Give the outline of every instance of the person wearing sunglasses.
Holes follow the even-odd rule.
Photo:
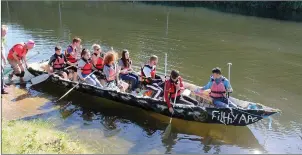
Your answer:
[[[93,66],[93,70],[98,70],[94,73],[98,78],[102,79],[105,79],[105,75],[103,74],[104,60],[102,56],[103,54],[101,47],[99,44],[94,44],[92,45],[93,51],[93,55],[92,53],[91,59]]]
[[[189,99],[189,97],[184,98],[181,94],[185,88],[181,77],[179,74],[179,72],[175,70],[172,70],[170,75],[170,79],[165,82],[165,88],[164,97],[166,102],[169,109],[169,112],[172,113],[174,112],[173,108],[171,105],[171,101],[174,102],[176,96],[176,103],[191,105],[197,105],[198,103],[199,102],[192,99]]]

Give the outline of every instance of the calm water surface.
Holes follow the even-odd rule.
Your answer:
[[[233,96],[237,98],[261,103],[282,110],[282,114],[274,116],[272,120],[271,129],[267,119],[246,127],[232,127],[220,125],[210,125],[173,119],[172,134],[167,141],[162,140],[161,135],[169,120],[167,117],[109,101],[74,92],[58,105],[47,101],[40,109],[55,109],[42,114],[24,118],[25,119],[40,118],[48,120],[55,124],[60,129],[73,134],[75,138],[82,140],[98,152],[111,153],[262,153],[302,153],[302,116],[301,112],[302,90],[302,23],[288,22],[222,13],[200,8],[191,8],[154,6],[136,3],[100,2],[45,2],[1,2],[2,23],[8,24],[7,46],[11,47],[15,43],[32,38],[38,43],[29,55],[33,55],[40,50],[40,55],[30,62],[49,58],[56,44],[66,47],[74,36],[82,37],[84,46],[89,49],[93,43],[100,43],[106,51],[112,45],[115,50],[128,49],[132,58],[137,66],[146,61],[151,53],[160,56],[159,71],[163,72],[164,53],[168,53],[168,69],[178,69],[186,80],[199,85],[204,85],[208,81],[212,67],[220,66],[227,77],[227,62],[233,62],[231,80],[234,91]],[[42,86],[26,88],[30,97],[38,100],[42,98],[52,99],[61,96],[66,90],[46,84]],[[94,106],[99,102],[103,103],[98,107]],[[37,98],[35,94],[42,96]]]

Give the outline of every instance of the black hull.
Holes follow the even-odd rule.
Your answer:
[[[185,120],[206,123],[215,123],[228,125],[239,126],[245,126],[259,121],[265,117],[278,113],[274,111],[254,110],[250,110],[234,108],[221,108],[207,107],[177,104],[177,102],[174,106],[174,111],[173,118],[177,118]],[[119,92],[112,90],[104,89],[93,86],[87,84],[81,83],[74,90],[91,95],[98,97],[104,98],[124,104],[131,106],[137,107],[164,115],[170,117],[171,115],[169,111],[165,102],[161,100],[157,100],[150,98],[141,97],[137,97],[127,93]],[[57,76],[52,75],[44,82],[50,82],[55,84],[66,88],[70,88],[74,87],[77,83],[61,79]],[[39,71],[29,68],[28,71],[35,76],[43,74],[44,72]]]

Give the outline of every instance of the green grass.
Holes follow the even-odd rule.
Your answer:
[[[7,154],[29,154],[33,153],[38,154],[71,154],[86,153],[90,153],[85,146],[81,144],[77,141],[72,140],[66,133],[58,131],[53,129],[51,124],[49,124],[40,120],[28,121],[8,121],[2,120],[2,153]]]

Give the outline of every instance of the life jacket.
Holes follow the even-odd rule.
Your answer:
[[[13,54],[15,52],[17,52],[17,55],[20,61],[27,53],[28,51],[29,50],[25,48],[25,43],[22,42],[22,43],[15,44],[10,50],[8,55],[8,59],[13,60],[14,59]],[[14,51],[14,48],[17,46],[22,46],[23,48],[23,50]]]
[[[151,83],[150,82],[146,77],[143,71],[144,67],[146,67],[150,69],[151,69],[151,78],[154,79],[155,79],[156,72],[156,68],[154,67],[149,66],[151,65],[143,65],[145,66],[141,68],[141,73],[142,81],[147,83]]]
[[[114,73],[115,75],[115,69],[111,66],[107,64],[104,64],[109,68],[110,68],[109,72],[109,76],[113,75]],[[117,79],[109,80],[106,78],[107,83],[109,83],[114,81]]]
[[[95,66],[96,69],[101,70],[102,70],[104,66],[103,62],[104,63],[103,59],[104,58],[98,57],[97,62]],[[96,56],[97,58],[97,54],[96,53],[92,53]]]
[[[72,50],[76,51],[76,49],[74,49],[70,44],[65,51],[65,53],[67,61],[69,61],[71,63],[76,63],[77,61],[77,59],[72,55],[67,52],[68,47],[71,47],[72,49]]]
[[[82,67],[81,71],[82,69],[82,74],[88,75],[89,74],[92,72],[92,64],[88,61],[82,58],[83,61],[87,63]]]
[[[225,97],[226,89],[223,82],[224,82],[225,78],[223,76],[221,80],[219,80],[218,85],[215,80],[216,79],[211,78],[212,82],[212,85],[210,89],[211,89],[210,96],[214,98],[216,98]]]
[[[60,69],[64,68],[65,60],[64,59],[64,55],[61,55],[59,56],[55,54],[56,59],[55,60],[53,63],[53,69]]]
[[[173,80],[172,82],[172,79],[169,79],[170,86],[170,90],[169,91],[171,96],[169,97],[174,98],[175,98],[176,92],[176,84]],[[182,83],[182,80],[180,76],[177,82],[176,80],[177,83]],[[181,95],[180,90],[178,90],[177,95],[178,96],[180,96]]]

